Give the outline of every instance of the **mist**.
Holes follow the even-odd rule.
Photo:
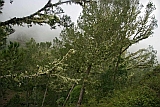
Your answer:
[[[44,24],[43,26],[35,25],[29,28],[25,27],[18,26],[14,26],[15,32],[8,37],[8,40],[18,40],[16,39],[23,40],[23,39],[27,40],[31,38],[33,38],[37,41],[35,42],[43,42],[48,41],[52,42],[52,41],[55,37],[59,37],[60,31],[61,33],[62,28],[58,27],[56,28],[58,29],[53,29],[51,30],[49,26]],[[9,0],[6,0],[2,10],[3,12],[0,16],[0,21],[4,21],[10,19],[14,17],[22,17],[27,16],[33,13],[38,10],[46,4],[48,0],[39,0],[37,3],[37,0],[14,0],[13,4],[11,4],[10,5]],[[160,29],[158,28],[154,30],[154,35],[136,44],[129,48],[129,51],[134,52],[142,48],[148,48],[150,44],[154,49],[157,50],[157,56],[159,63],[160,61],[160,46],[159,42],[160,38],[159,32],[160,34]],[[65,13],[70,16],[73,22],[76,23],[77,20],[82,10],[82,8],[78,5],[73,4],[71,5],[63,5],[61,6],[64,10]],[[152,0],[156,7],[156,9],[154,12],[156,19],[160,19],[160,14],[157,13],[160,11],[160,1],[158,0]],[[144,5],[145,6],[149,0],[140,0]],[[160,25],[160,23],[158,20],[158,25]],[[56,2],[55,0],[54,2]]]

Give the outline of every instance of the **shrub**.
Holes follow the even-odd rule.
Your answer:
[[[153,90],[150,88],[146,86],[138,86],[133,89],[133,88],[126,89],[128,90],[116,92],[115,97],[112,98],[110,107],[160,107],[160,98],[157,97],[157,93]]]

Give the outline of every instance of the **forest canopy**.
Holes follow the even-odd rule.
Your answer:
[[[151,13],[155,10],[155,6],[150,0],[145,7],[139,3],[139,0],[104,0],[96,1],[78,0],[60,1],[56,3],[53,3],[49,0],[46,5],[31,15],[20,18],[15,17],[3,22],[0,22],[0,77],[1,87],[0,100],[2,107],[33,107],[37,106],[46,107],[102,107],[121,107],[119,106],[128,107],[160,107],[160,93],[159,89],[160,79],[160,66],[157,62],[156,56],[156,52],[151,45],[146,49],[140,49],[135,52],[128,52],[129,47],[151,36],[152,36],[154,30],[157,26],[157,21]],[[10,41],[9,43],[6,42],[7,36],[14,32],[13,26],[17,25],[21,26],[26,23],[30,28],[34,24],[42,25],[47,23],[51,28],[56,29],[56,26],[63,26],[63,30],[61,32],[59,37],[53,39],[53,42],[42,42],[38,43],[32,38],[23,45],[17,42]],[[83,9],[81,14],[78,19],[76,25],[72,22],[69,16],[65,15],[60,16],[63,12],[60,6],[65,3],[73,4],[72,3],[79,4]],[[3,5],[5,5],[4,1],[0,0],[1,12],[3,12]],[[144,14],[141,14],[143,9],[145,9]]]

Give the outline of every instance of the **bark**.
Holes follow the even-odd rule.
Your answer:
[[[77,103],[77,107],[80,107],[84,93],[85,89],[84,90],[85,85],[83,80],[83,84],[80,92],[79,98]]]
[[[11,19],[4,22],[0,22],[0,26],[11,25],[9,24],[15,25],[15,24],[24,22],[29,19],[33,18],[35,16],[39,13],[43,11],[48,7],[50,7],[51,1],[52,0],[48,0],[47,4],[42,8],[36,12],[28,16],[20,18],[15,18],[17,17],[11,18]]]
[[[67,97],[64,102],[63,107],[65,107],[66,104],[69,99],[70,95],[76,84],[74,83],[71,88],[67,96]]]
[[[43,107],[46,96],[47,90],[47,86],[46,88],[43,99],[41,107]]]
[[[77,107],[81,107],[80,106],[82,102],[83,97],[85,90],[85,78],[86,80],[91,70],[91,65],[89,65],[86,71],[86,76],[83,81],[83,82],[80,93],[79,98],[77,103]]]

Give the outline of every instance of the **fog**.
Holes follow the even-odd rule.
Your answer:
[[[38,10],[46,4],[48,0],[38,0],[38,3],[37,0],[13,0],[15,1],[11,4],[10,5],[10,0],[5,0],[5,4],[2,11],[4,12],[0,15],[0,21],[4,21],[10,19],[14,17],[22,17],[27,16],[33,13]],[[51,30],[49,26],[47,25],[40,26],[38,25],[32,25],[34,26],[29,28],[25,27],[14,26],[16,32],[12,34],[8,37],[10,40],[17,39],[26,39],[33,38],[38,42],[51,41],[56,37],[58,37],[62,28],[59,28],[55,30]],[[154,49],[157,50],[157,55],[159,63],[160,61],[160,45],[159,40],[160,42],[160,37],[159,32],[160,34],[160,29],[158,28],[157,27],[154,31],[154,32],[153,36],[152,36],[147,39],[142,41],[137,44],[134,45],[128,50],[133,52],[136,51],[141,48],[146,48],[150,45],[153,46]],[[82,8],[78,5],[74,5],[62,5],[62,7],[67,15],[71,16],[72,21],[76,23],[76,21],[82,10]],[[160,19],[160,14],[157,13],[160,11],[160,7],[157,6],[160,6],[160,0],[152,0],[156,7],[156,9],[154,12],[156,19]],[[150,0],[139,0],[145,5]],[[158,25],[160,25],[160,23],[158,20]],[[58,0],[52,0],[55,2]]]

